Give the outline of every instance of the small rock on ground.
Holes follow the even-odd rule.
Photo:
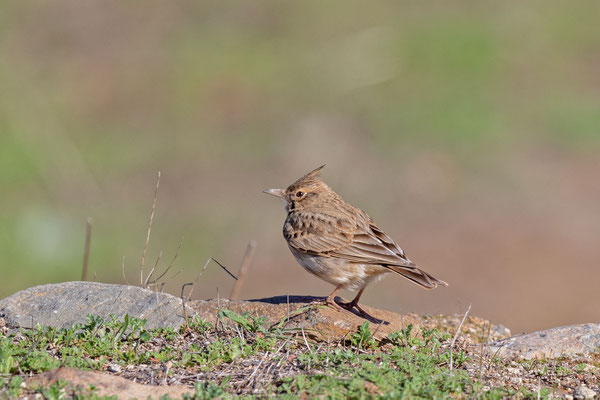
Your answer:
[[[60,380],[68,382],[70,388],[78,387],[85,391],[92,385],[99,390],[95,393],[99,396],[116,396],[120,399],[138,399],[159,398],[167,395],[171,398],[182,398],[184,394],[192,395],[194,389],[184,386],[163,386],[140,384],[121,377],[95,371],[84,371],[73,368],[62,367],[26,379],[26,387],[33,389],[37,386],[47,386]]]
[[[585,386],[581,386],[577,388],[576,388],[573,393],[573,398],[576,399],[594,399],[596,396],[596,392],[593,390]]]

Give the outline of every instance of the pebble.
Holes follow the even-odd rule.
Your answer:
[[[122,369],[118,364],[117,364],[112,363],[107,365],[107,370],[110,372],[116,373],[120,373]]]
[[[508,328],[501,324],[499,324],[495,326],[494,325],[493,329],[495,332],[501,336],[507,337],[511,336],[511,332]]]
[[[597,374],[599,369],[593,365],[587,364],[584,369],[584,372],[592,373],[593,374]]]
[[[597,393],[593,390],[585,386],[580,386],[574,390],[573,397],[575,399],[591,399],[595,398],[596,394]]]

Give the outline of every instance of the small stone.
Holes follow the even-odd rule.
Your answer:
[[[585,386],[580,386],[575,389],[573,394],[573,398],[576,399],[591,399],[595,398],[596,394],[597,393],[593,390]]]
[[[107,371],[115,373],[120,373],[122,369],[118,364],[117,364],[112,363],[107,365]]]
[[[501,324],[500,324],[493,326],[493,331],[497,334],[502,337],[509,337],[511,336],[511,332],[508,328]]]
[[[599,368],[589,364],[587,364],[583,370],[583,371],[588,373],[597,374],[599,369],[597,369]]]
[[[512,367],[507,368],[507,370],[510,374],[515,375],[519,375],[521,374],[521,370],[518,368]]]

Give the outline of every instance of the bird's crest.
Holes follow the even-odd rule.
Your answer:
[[[314,183],[321,182],[320,175],[321,170],[326,166],[322,165],[306,174],[300,178],[295,182],[288,187],[291,188],[297,188],[297,187],[310,185]]]

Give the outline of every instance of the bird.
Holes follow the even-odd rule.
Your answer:
[[[268,189],[263,192],[283,199],[287,215],[283,227],[283,235],[293,256],[304,269],[321,279],[334,285],[336,289],[320,303],[340,311],[356,309],[361,315],[368,315],[359,305],[359,300],[365,289],[370,283],[381,278],[387,273],[396,273],[426,289],[431,289],[448,284],[424,271],[408,258],[406,254],[394,240],[380,228],[368,214],[346,202],[323,181],[320,174],[325,164],[306,174],[284,189]],[[359,290],[352,301],[336,303],[335,296],[342,289]]]

